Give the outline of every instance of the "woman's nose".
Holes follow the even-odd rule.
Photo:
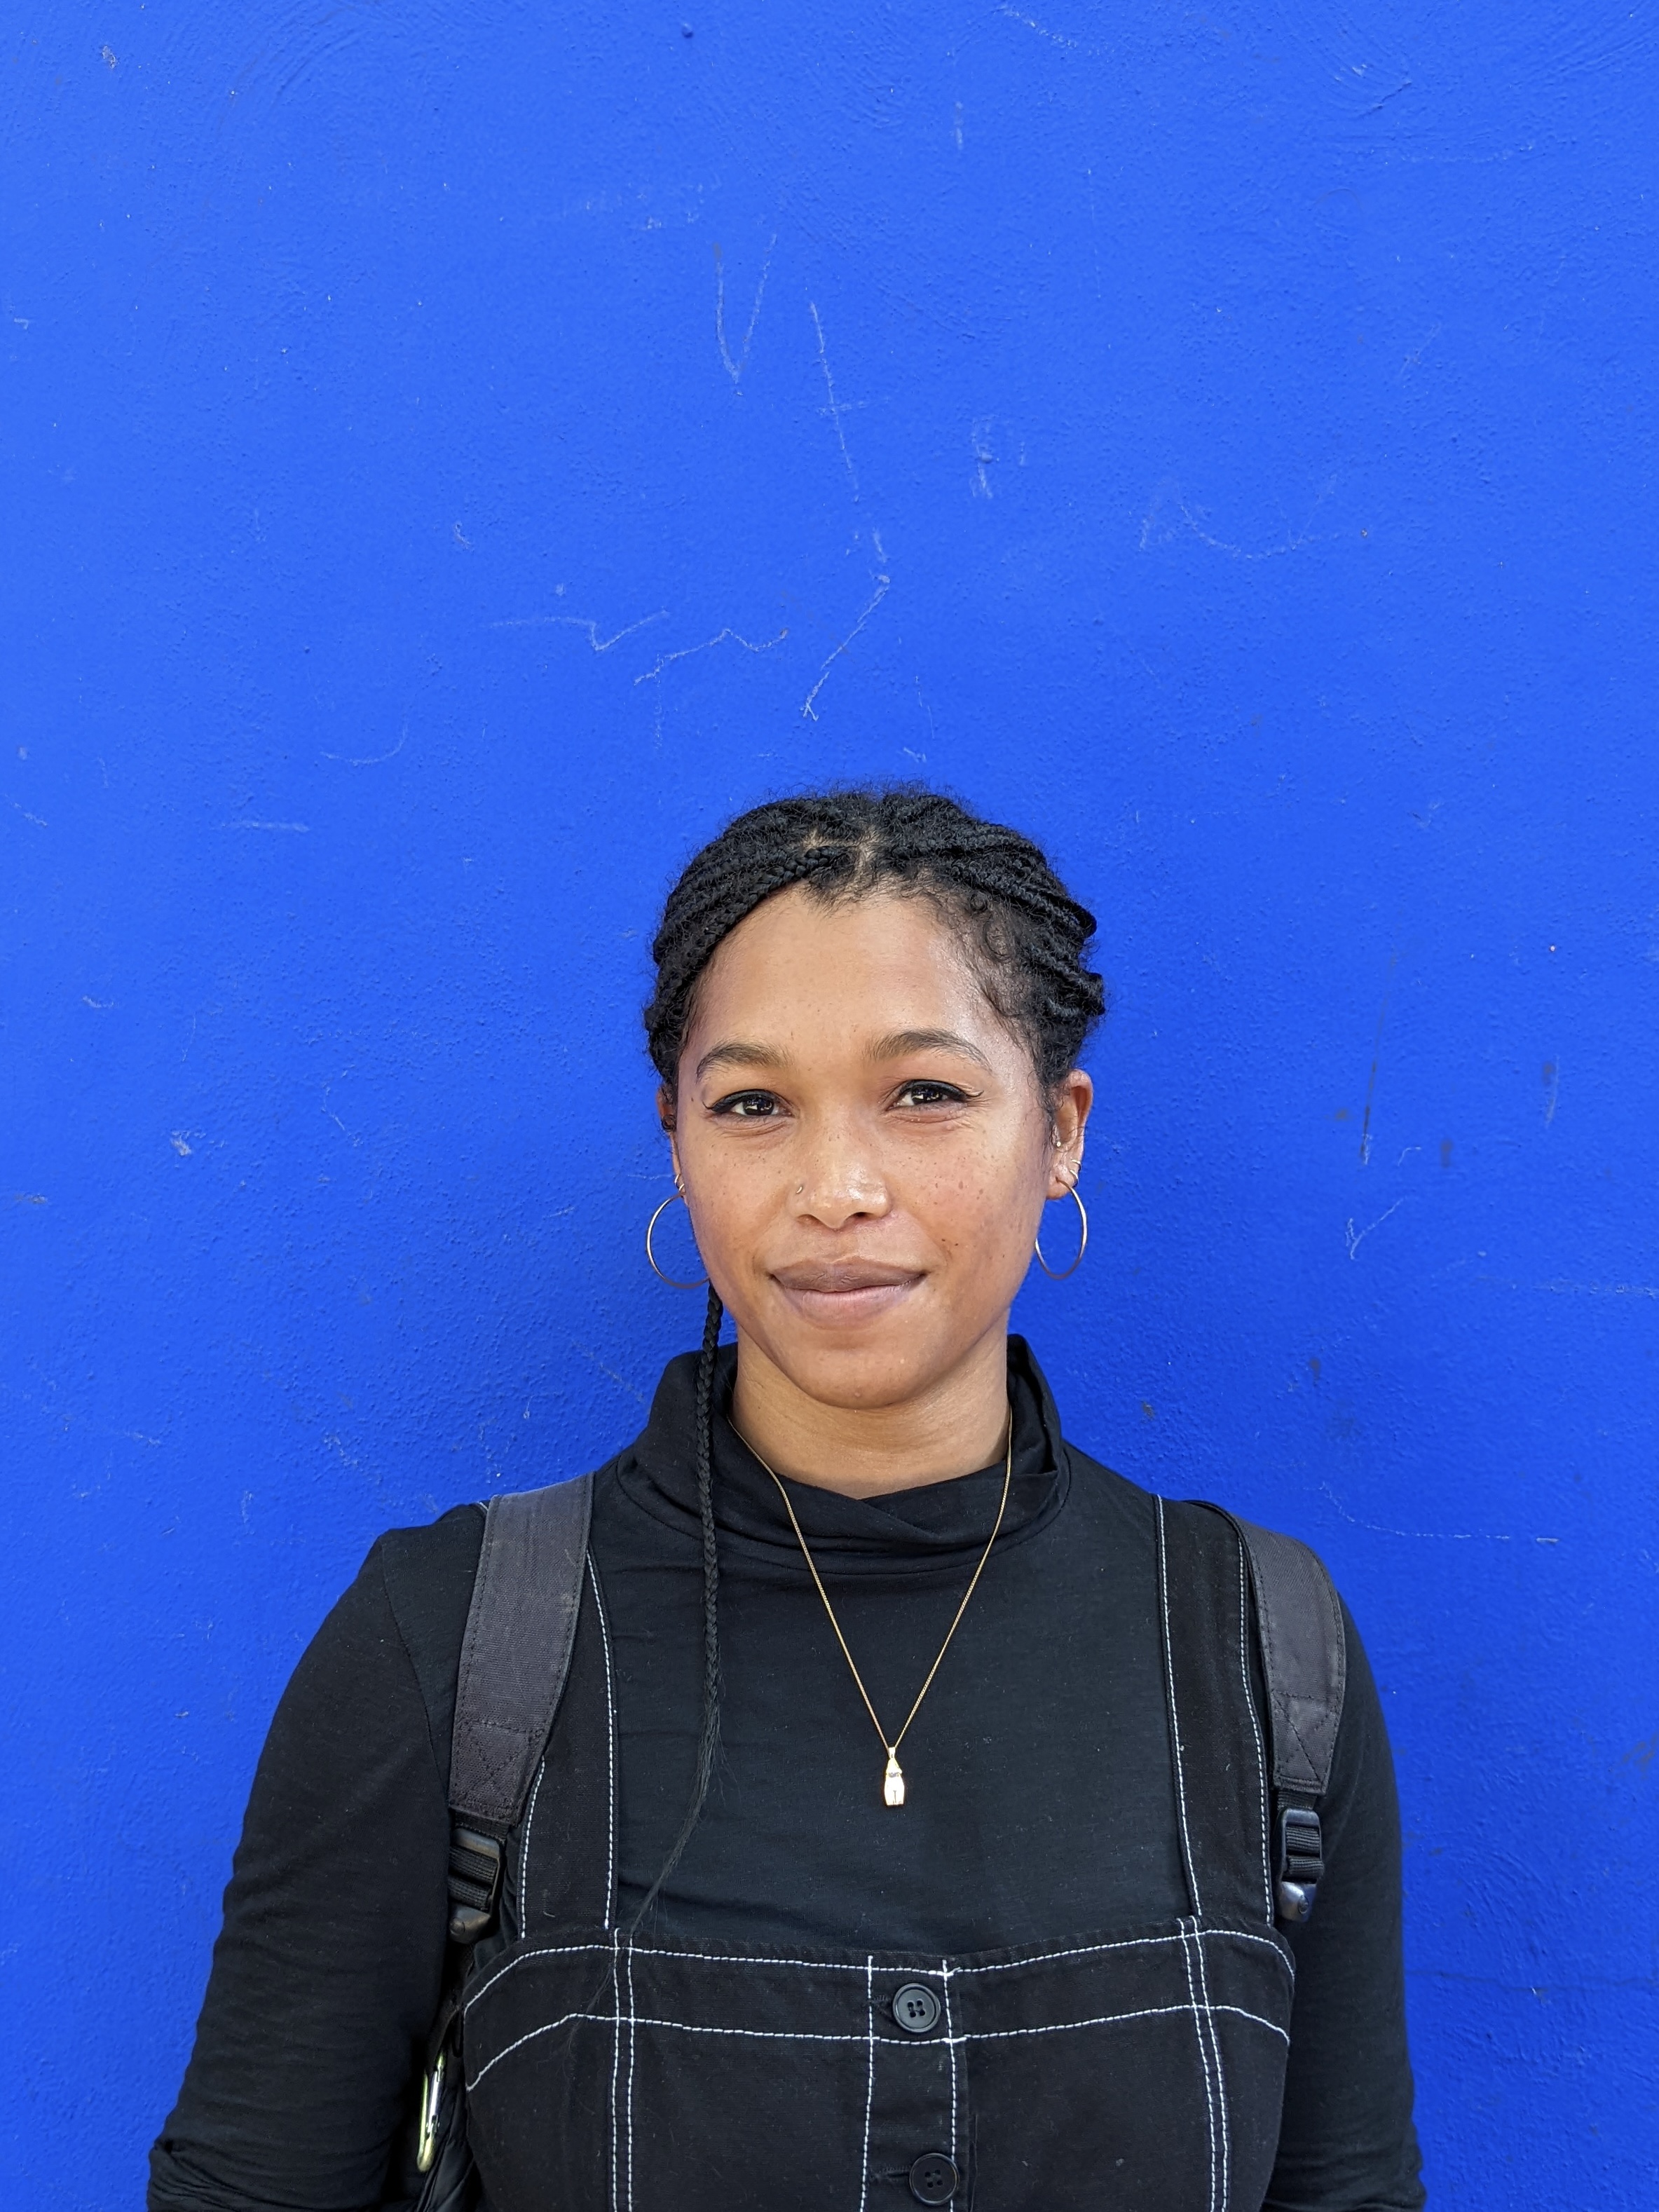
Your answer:
[[[878,1164],[848,1131],[828,1135],[815,1149],[810,1162],[796,1162],[797,1177],[791,1200],[796,1215],[810,1217],[836,1230],[854,1219],[880,1218],[891,1209],[891,1197]]]

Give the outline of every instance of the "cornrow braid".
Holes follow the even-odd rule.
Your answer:
[[[1089,1030],[1106,1009],[1104,983],[1085,963],[1096,921],[1066,890],[1036,845],[1016,830],[981,819],[944,794],[908,784],[878,789],[852,787],[775,800],[743,813],[693,856],[668,896],[653,947],[658,981],[644,1017],[651,1055],[671,1102],[676,1095],[679,1058],[696,1013],[697,989],[720,943],[755,909],[778,892],[799,885],[827,904],[881,892],[928,897],[956,931],[993,1007],[1024,1043],[1046,1096],[1075,1064]],[[691,1800],[677,1839],[633,1923],[636,1929],[679,1861],[702,1814],[717,1759],[720,1737],[719,1568],[713,1498],[714,1383],[722,1305],[711,1285],[696,1384],[696,1443],[704,1597],[702,1711]]]

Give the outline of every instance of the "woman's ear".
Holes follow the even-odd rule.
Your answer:
[[[659,1088],[658,1106],[659,1123],[669,1139],[671,1164],[676,1187],[683,1189],[681,1164],[678,1149],[676,1101],[665,1085]]]
[[[1055,1087],[1052,1097],[1050,1115],[1054,1146],[1048,1196],[1060,1197],[1075,1183],[1081,1165],[1086,1124],[1093,1100],[1092,1079],[1081,1069],[1073,1068]]]

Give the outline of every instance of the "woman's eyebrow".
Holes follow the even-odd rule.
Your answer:
[[[728,1040],[718,1043],[703,1054],[696,1064],[696,1075],[699,1079],[711,1068],[725,1066],[748,1068],[778,1069],[787,1065],[787,1056],[772,1047],[739,1040]]]
[[[944,1029],[911,1029],[891,1033],[878,1040],[869,1048],[868,1057],[875,1062],[902,1058],[919,1052],[939,1049],[970,1059],[988,1071],[991,1064],[984,1053],[967,1038]]]

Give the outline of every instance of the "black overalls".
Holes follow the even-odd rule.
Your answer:
[[[525,1818],[511,1841],[500,1932],[481,1944],[464,2018],[470,2136],[491,2212],[872,2212],[919,2203],[995,2212],[1257,2212],[1273,2166],[1291,2014],[1291,1956],[1273,1919],[1262,1733],[1252,1687],[1243,1556],[1232,1528],[1203,1508],[1158,1504],[1157,1567],[1176,1798],[1189,1911],[1177,1919],[1081,1931],[1065,1945],[952,1956],[714,1945],[682,1950],[631,1937],[616,1922],[616,1707],[604,1596],[590,1559],[568,1687]]]

